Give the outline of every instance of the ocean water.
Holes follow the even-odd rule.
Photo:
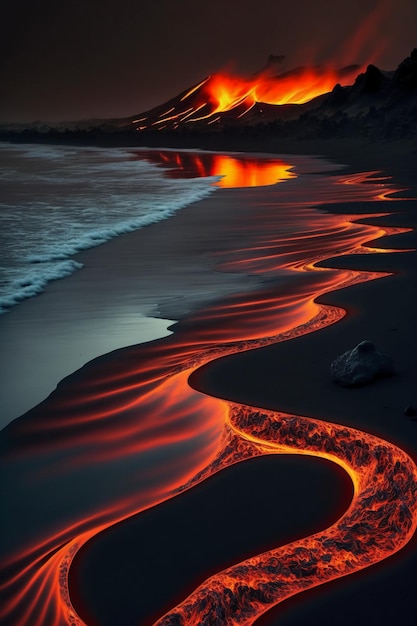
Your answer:
[[[218,358],[297,336],[341,319],[342,310],[332,307],[322,309],[316,298],[376,275],[316,265],[320,260],[372,250],[368,243],[387,233],[381,226],[358,222],[344,211],[389,212],[384,203],[393,187],[373,172],[346,174],[323,160],[292,157],[285,163],[274,158],[231,157],[161,151],[146,155],[143,151],[4,146],[2,234],[4,256],[6,310],[26,296],[27,300],[0,319],[0,421],[18,419],[0,434],[5,532],[0,561],[4,565],[5,593],[0,603],[1,623],[66,626],[84,623],[117,624],[150,621],[137,590],[156,598],[155,619],[175,606],[201,574],[192,572],[187,582],[176,570],[177,590],[170,586],[169,567],[155,590],[144,559],[145,580],[138,571],[134,545],[142,531],[136,525],[131,539],[114,549],[112,526],[152,508],[194,484],[236,461],[252,462],[249,457],[282,452],[282,442],[298,454],[329,457],[329,450],[356,474],[363,491],[347,501],[348,515],[332,526],[333,540],[325,549],[338,557],[338,538],[368,519],[362,496],[370,493],[383,517],[392,516],[392,486],[400,463],[405,487],[386,554],[404,540],[414,509],[412,468],[399,448],[350,428],[229,403],[192,386],[195,369]],[[243,388],[262,389],[279,404],[277,381],[284,367],[298,375],[297,363],[280,359],[279,355],[266,359],[255,376],[228,361],[226,376]],[[240,547],[230,561],[238,575],[254,563],[238,564],[247,554],[258,555],[259,571],[251,570],[249,576],[265,581],[276,553],[265,553],[264,536],[260,545]],[[109,541],[87,577],[77,564],[74,572],[83,589],[76,590],[69,567],[76,550],[90,551],[89,540],[100,536]],[[137,322],[190,302],[189,311],[178,315],[175,332],[164,334],[162,319],[155,342],[147,327],[141,340]],[[49,286],[41,297],[29,298],[49,279],[48,268],[63,276],[62,265],[83,258],[86,268]],[[165,227],[159,221],[193,200],[214,192],[213,181],[231,186],[264,188],[219,193],[182,211]],[[310,355],[322,373],[331,350],[318,339],[320,351]],[[202,558],[200,572],[222,572],[225,556],[221,547],[212,567]],[[378,533],[368,541],[372,559],[386,555]],[[117,242],[107,240],[152,221],[157,223]],[[208,585],[202,604],[193,600],[191,604],[204,617],[212,587]],[[110,594],[98,583],[98,596],[90,595],[91,581],[110,580]],[[150,545],[159,539],[158,522],[151,521],[153,534],[143,534]],[[73,259],[73,253],[106,241],[101,249]],[[174,518],[164,509],[161,529]],[[283,569],[295,554],[282,552]],[[366,408],[351,418],[359,422],[367,413]],[[351,563],[361,566],[353,545]],[[383,450],[375,459],[363,450]],[[318,539],[316,559],[320,559],[323,545]],[[339,212],[325,211],[336,202]],[[65,375],[55,393],[47,396]],[[292,478],[284,469],[283,482]],[[381,416],[374,410],[379,429]],[[221,518],[222,529],[231,526]]]
[[[168,218],[181,208],[214,192],[216,188],[213,184],[219,177],[169,178],[158,165],[139,158],[133,150],[121,148],[110,149],[40,145],[16,145],[3,143],[0,147],[0,312],[4,313],[23,300],[40,294],[48,282],[65,277],[82,268],[81,264],[71,257],[79,251],[94,247],[120,235]]]
[[[150,341],[169,335],[178,312],[239,288],[240,283],[234,275],[208,271],[203,275],[201,245],[192,258],[183,253],[190,241],[185,241],[174,260],[167,261],[165,246],[149,250],[149,255],[136,250],[136,256],[117,260],[108,255],[100,269],[93,264],[83,267],[75,253],[97,246],[121,235],[167,219],[186,206],[215,192],[225,178],[228,186],[244,186],[250,183],[273,183],[287,175],[281,161],[251,159],[243,155],[235,158],[193,151],[154,150],[36,145],[0,144],[0,343],[3,357],[0,361],[0,428],[44,399],[60,381],[92,359],[120,348]],[[43,292],[51,281],[55,281],[52,298]],[[169,311],[161,310],[161,303],[170,302]]]
[[[215,153],[193,150],[188,151],[0,144],[0,314],[0,342],[3,357],[0,361],[0,428],[46,398],[60,381],[95,358],[121,348],[147,343],[171,334],[173,323],[239,293],[257,309],[253,296],[266,280],[296,296],[307,276],[326,279],[326,273],[304,272],[304,263],[347,251],[376,236],[377,230],[365,225],[352,225],[344,218],[328,216],[315,208],[336,202],[374,201],[383,198],[390,185],[365,173],[356,175],[336,174],[340,166],[315,157]],[[247,329],[250,336],[261,331],[273,336],[278,313],[269,314],[267,305]],[[177,219],[168,242],[159,223],[188,205],[210,195],[210,203],[190,207],[185,220]],[[298,313],[284,303],[279,315],[294,325]],[[246,325],[244,318],[223,332],[229,341]],[[84,269],[76,253],[103,244],[102,253],[86,254]],[[138,229],[141,233],[118,244],[109,240]],[[230,316],[220,308],[214,314],[221,327]],[[218,193],[216,188],[233,188]]]

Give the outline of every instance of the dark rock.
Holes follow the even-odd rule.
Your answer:
[[[330,372],[333,380],[338,383],[344,386],[360,386],[372,382],[375,378],[392,374],[394,371],[394,365],[392,359],[388,355],[378,352],[372,342],[366,340],[361,342],[353,349],[344,353],[333,361],[330,367]]]
[[[394,84],[401,89],[409,91],[415,91],[417,88],[417,49],[414,49],[409,57],[404,60],[398,67],[394,75]]]
[[[377,67],[373,65],[369,65],[365,73],[363,83],[363,93],[374,93],[380,90],[382,86],[386,81],[385,77],[382,73]]]
[[[334,107],[339,107],[344,105],[348,102],[349,96],[349,92],[347,88],[342,87],[340,83],[337,83],[328,97],[325,103]]]
[[[410,417],[417,415],[417,410],[414,406],[410,405],[407,405],[404,410],[404,415]]]

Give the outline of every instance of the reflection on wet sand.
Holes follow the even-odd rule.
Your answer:
[[[157,623],[164,624],[201,624],[221,615],[225,623],[251,623],[267,608],[298,591],[359,569],[396,551],[411,537],[416,525],[415,494],[417,474],[415,466],[405,453],[390,444],[355,430],[310,419],[267,412],[209,397],[189,387],[188,378],[197,368],[218,357],[286,340],[338,321],[345,311],[316,303],[319,295],[360,282],[381,277],[379,273],[315,268],[316,261],[358,251],[364,243],[391,232],[386,228],[354,224],[346,216],[320,213],[301,202],[289,204],[283,207],[268,203],[256,206],[253,219],[241,224],[252,241],[217,258],[217,270],[259,274],[269,279],[253,292],[236,294],[193,314],[176,324],[172,336],[100,357],[66,379],[49,398],[3,431],[1,442],[2,470],[7,477],[10,503],[5,514],[7,541],[2,559],[4,570],[4,594],[0,611],[3,623],[15,626],[57,626],[85,624],[72,605],[67,578],[72,559],[81,546],[104,529],[169,498],[226,466],[263,454],[309,454],[332,460],[346,469],[355,487],[353,502],[344,516],[325,532],[251,559],[211,578],[187,600]],[[314,204],[341,201],[384,201],[386,185],[364,173],[355,177],[332,176],[325,197],[315,196]]]

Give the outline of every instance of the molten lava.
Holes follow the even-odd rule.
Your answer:
[[[316,211],[314,205],[345,201],[386,201],[387,184],[366,174],[351,177],[333,175],[320,185],[319,176],[313,176],[305,189],[301,184],[298,203],[290,204],[289,183],[266,191],[270,202],[257,203],[252,214],[240,216],[238,246],[219,257],[217,269],[279,277],[280,281],[266,280],[257,290],[228,297],[182,320],[170,337],[115,352],[90,363],[64,381],[47,400],[4,430],[0,439],[2,471],[7,480],[13,506],[5,507],[8,535],[2,558],[3,579],[0,621],[15,626],[82,626],[89,623],[88,616],[79,616],[68,586],[68,572],[76,551],[97,533],[181,492],[228,465],[262,454],[292,453],[319,456],[341,465],[351,477],[355,491],[351,506],[335,524],[323,532],[251,558],[208,579],[188,599],[159,620],[158,624],[189,626],[214,623],[215,615],[222,615],[224,624],[251,624],[271,606],[300,591],[369,566],[399,550],[411,537],[417,525],[417,468],[403,450],[372,435],[315,419],[266,411],[219,400],[192,389],[187,380],[198,367],[221,356],[294,338],[338,321],[345,311],[316,303],[319,296],[361,281],[379,278],[381,273],[315,268],[314,261],[362,251],[362,244],[391,231],[374,226],[353,223],[346,216]],[[287,289],[284,278],[288,272],[296,272],[295,288]],[[25,485],[29,495],[23,498],[21,485]],[[230,240],[236,242],[236,233],[232,231]]]
[[[223,74],[216,74],[203,84],[202,90],[214,108],[213,114],[231,110],[245,102],[248,105],[252,105],[256,102],[275,105],[294,104],[302,104],[318,96],[331,91],[334,86],[341,78],[340,72],[330,69],[311,67],[305,67],[276,77],[263,74],[256,78],[246,79]],[[343,79],[354,78],[350,74]]]
[[[271,607],[297,593],[367,567],[383,559],[409,540],[415,532],[417,521],[417,468],[405,452],[385,441],[357,430],[308,418],[259,410],[241,405],[230,405],[230,427],[253,447],[252,454],[290,453],[311,455],[329,459],[342,466],[351,477],[355,493],[349,509],[337,522],[324,531],[276,549],[264,552],[210,577],[182,603],[159,620],[155,626],[198,626],[202,624],[221,623],[236,626],[240,624],[250,625]],[[216,617],[221,616],[221,622],[216,621]]]
[[[174,130],[183,125],[196,123],[215,124],[223,119],[224,115],[231,114],[234,119],[241,119],[256,105],[269,105],[278,106],[292,104],[303,104],[319,96],[330,92],[337,83],[347,85],[356,77],[358,66],[352,66],[343,70],[314,66],[310,67],[301,67],[289,72],[276,76],[267,71],[262,72],[250,78],[246,78],[224,73],[215,73],[168,103],[144,114],[132,121],[138,131],[167,129]],[[257,112],[262,113],[262,108]]]

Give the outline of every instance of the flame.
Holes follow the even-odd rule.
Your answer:
[[[3,430],[0,460],[11,492],[26,484],[31,493],[26,503],[19,500],[2,512],[9,517],[8,540],[2,560],[3,580],[0,619],[14,626],[83,626],[90,621],[78,616],[68,585],[68,570],[80,547],[102,530],[181,492],[228,465],[262,454],[281,453],[307,454],[327,458],[345,468],[354,483],[354,497],[346,514],[324,532],[252,558],[210,578],[179,606],[159,620],[158,625],[211,623],[212,615],[224,614],[226,624],[252,624],[266,609],[301,590],[356,571],[392,554],[411,538],[417,523],[417,470],[412,460],[395,446],[372,435],[315,419],[275,413],[219,400],[189,387],[188,379],[200,366],[218,357],[296,337],[338,321],[345,314],[342,309],[316,304],[317,296],[358,282],[381,277],[381,273],[315,268],[314,260],[362,251],[362,244],[381,235],[380,227],[351,223],[346,216],[314,211],[314,204],[359,200],[385,201],[381,186],[388,192],[388,186],[365,172],[357,177],[331,176],[321,188],[314,176],[299,203],[286,205],[285,185],[279,186],[279,199],[256,206],[256,220],[242,216],[239,233],[247,240],[219,258],[217,268],[238,273],[252,271],[279,277],[283,269],[296,272],[299,280],[293,290],[266,284],[255,291],[223,299],[177,324],[175,333],[161,340],[123,350],[93,362],[65,380],[44,403]],[[171,154],[169,162],[183,163],[181,155]]]
[[[157,114],[151,114],[133,121],[132,124],[147,121],[136,130],[151,129],[160,129],[162,124],[167,124],[167,127],[204,121],[209,125],[221,120],[221,115],[235,110],[237,119],[242,118],[258,103],[270,105],[303,104],[332,90],[336,83],[347,85],[355,78],[358,72],[357,66],[340,70],[323,66],[313,66],[309,67],[301,67],[277,76],[272,75],[268,70],[248,78],[226,73],[216,73],[210,76],[189,90],[173,105],[169,109]]]
[[[274,105],[295,104],[302,104],[318,96],[331,91],[340,78],[340,73],[335,70],[312,67],[306,67],[277,77],[271,76],[266,73],[251,80],[224,74],[217,74],[205,83],[203,91],[207,94],[207,99],[214,105],[214,111],[210,114],[229,111],[244,103],[252,105],[256,102]],[[346,82],[349,77],[345,77]]]

